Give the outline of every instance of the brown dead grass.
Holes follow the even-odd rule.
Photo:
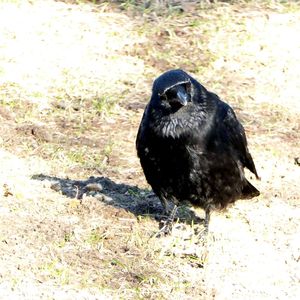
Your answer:
[[[299,6],[273,4],[219,4],[211,9],[189,11],[182,15],[170,14],[166,17],[159,17],[155,13],[127,15],[111,9],[110,5],[72,5],[68,3],[49,1],[8,1],[0,3],[0,121],[1,163],[0,182],[1,244],[0,291],[3,298],[42,299],[196,299],[299,299],[299,187],[300,169],[294,159],[299,156],[300,121],[299,95]],[[249,141],[262,181],[253,183],[263,192],[260,197],[251,201],[239,202],[226,212],[212,215],[211,234],[206,245],[199,244],[196,235],[202,224],[194,224],[187,209],[183,208],[180,214],[189,220],[176,227],[170,237],[150,238],[157,229],[161,206],[146,184],[135,153],[134,142],[138,123],[151,90],[152,80],[165,69],[183,67],[234,107],[246,128]],[[79,190],[78,186],[92,175],[109,177],[111,184],[104,194],[91,193],[78,200],[74,196]],[[37,174],[50,175],[43,181],[30,179]],[[73,179],[81,180],[74,185]]]

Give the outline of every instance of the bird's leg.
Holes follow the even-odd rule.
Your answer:
[[[178,207],[175,203],[174,206],[167,220],[167,223],[170,223],[172,225],[173,222],[178,209]]]
[[[198,243],[203,244],[205,244],[207,242],[207,238],[209,229],[210,213],[210,207],[207,207],[205,210],[205,214],[204,227],[201,231],[197,233],[198,239]]]
[[[205,215],[204,228],[205,226],[204,233],[207,234],[208,234],[209,227],[210,215],[210,210],[209,206],[206,210],[205,208]]]
[[[173,222],[178,209],[177,205],[175,204],[171,212],[168,217],[163,226],[160,230],[160,233],[170,234],[172,230]]]
[[[160,230],[152,236],[158,237],[162,235],[162,234],[166,235],[171,233],[172,229],[173,222],[178,209],[177,205],[174,205],[174,206],[166,221],[160,224]]]
[[[164,208],[165,214],[168,215],[169,213],[168,205],[167,201],[164,197],[160,197],[160,200]]]

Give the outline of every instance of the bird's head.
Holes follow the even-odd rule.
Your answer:
[[[154,82],[152,91],[152,95],[146,114],[153,130],[159,135],[175,138],[191,132],[191,129],[199,126],[204,122],[208,114],[206,114],[207,108],[207,90],[198,82],[184,71],[178,69],[168,71],[159,76]]]
[[[158,106],[162,107],[173,112],[177,111],[181,108],[186,106],[192,101],[194,90],[190,75],[179,69],[177,70],[171,70],[164,73],[155,80],[153,86],[153,98]]]

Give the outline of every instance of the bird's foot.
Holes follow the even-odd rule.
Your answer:
[[[205,226],[204,228],[200,230],[195,233],[196,234],[197,244],[198,244],[202,245],[206,243],[208,238],[208,227]]]
[[[160,237],[163,235],[165,236],[170,234],[172,233],[173,223],[175,216],[177,212],[177,207],[175,204],[170,214],[166,220],[163,220],[161,221],[159,226],[160,230],[151,237]]]
[[[171,221],[170,223],[168,218],[167,220],[161,221],[159,225],[159,231],[155,233],[150,237],[159,237],[169,235],[172,233],[172,229],[173,225]]]
[[[167,218],[169,219],[163,220],[161,220],[159,226],[159,231],[153,234],[152,237],[160,237],[170,235],[172,233],[173,225],[173,219]]]

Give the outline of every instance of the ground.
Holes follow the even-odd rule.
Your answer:
[[[144,8],[129,1],[120,7],[115,4],[78,1],[16,1],[0,1],[0,216],[0,289],[1,299],[298,299],[300,295],[300,203],[300,150],[299,54],[300,48],[300,6],[291,0],[289,5],[270,2],[203,3],[199,6],[185,6],[183,10]],[[151,92],[152,82],[160,73],[171,68],[183,68],[232,106],[245,127],[249,143],[261,180],[256,180],[247,172],[247,176],[261,192],[260,196],[249,201],[240,201],[226,211],[213,213],[208,240],[200,243],[197,234],[204,226],[199,220],[204,212],[184,207],[180,209],[178,223],[170,236],[155,237],[163,212],[160,203],[146,183],[135,152],[135,139],[140,119]]]

